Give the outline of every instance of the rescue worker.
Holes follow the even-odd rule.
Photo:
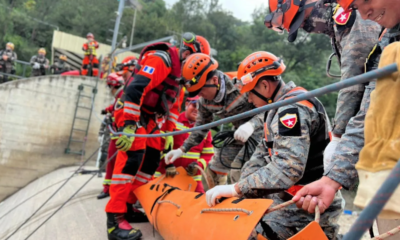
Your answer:
[[[325,176],[319,180],[307,185],[300,191],[297,194],[293,200],[297,201],[297,206],[312,213],[317,204],[322,212],[331,205],[334,193],[341,187],[352,190],[356,188],[359,179],[359,175],[356,170],[355,166],[359,160],[359,154],[364,145],[364,123],[371,100],[371,93],[375,88],[375,82],[371,82],[367,89],[363,99],[362,106],[359,112],[350,122],[332,158],[332,165],[324,174]],[[350,7],[357,10],[364,19],[369,19],[377,22],[387,28],[383,30],[380,37],[380,41],[373,50],[367,60],[366,67],[366,72],[377,68],[382,52],[389,44],[400,41],[400,22],[398,8],[393,8],[398,1],[361,1],[343,0],[338,2],[346,9]],[[400,220],[391,220],[377,219],[378,227],[380,234],[392,229],[400,224]],[[364,186],[369,185],[368,189],[375,189],[371,186],[379,185],[382,179],[372,177],[376,183],[372,184],[365,181],[365,176],[370,176],[364,173],[359,184]],[[397,239],[397,235],[389,239]],[[370,193],[370,198],[374,195]]]
[[[305,184],[321,178],[323,173],[323,151],[329,142],[328,118],[323,106],[317,98],[312,99],[285,106],[265,113],[264,138],[251,158],[243,167],[240,181],[234,185],[218,186],[206,192],[207,203],[210,207],[215,206],[217,199],[223,197],[269,198],[274,201],[273,206],[290,200],[293,194]],[[238,71],[238,77],[243,85],[241,94],[249,93],[248,101],[257,107],[261,107],[270,103],[281,101],[307,92],[304,88],[298,87],[292,82],[285,84],[281,77],[286,67],[281,59],[268,52],[255,52],[247,57],[241,64]],[[293,205],[265,215],[255,230],[267,238],[277,240],[285,240],[296,234],[314,220],[314,216],[303,211]],[[335,239],[338,232],[338,227],[336,223],[341,213],[341,198],[337,196],[329,211],[321,215],[320,225],[330,240]]]
[[[364,68],[365,60],[372,49],[377,42],[381,28],[378,24],[370,21],[363,20],[357,12],[345,13],[344,11],[336,1],[328,0],[309,0],[298,2],[294,0],[269,0],[269,5],[271,13],[265,19],[265,25],[270,28],[278,32],[286,30],[289,32],[288,41],[292,42],[296,40],[298,29],[301,28],[309,33],[315,33],[324,34],[331,38],[332,49],[339,61],[342,80],[364,73]],[[331,161],[333,153],[341,137],[344,133],[349,120],[360,110],[360,105],[365,91],[367,91],[364,84],[361,84],[340,90],[338,95],[336,112],[333,125],[332,134],[332,140],[325,151],[324,161],[327,168]]]
[[[195,191],[201,193],[205,193],[204,188],[202,182],[202,176],[200,170],[197,169],[196,166],[200,166],[204,170],[206,170],[207,166],[214,154],[214,148],[213,150],[211,131],[209,131],[206,136],[200,144],[194,147],[188,152],[174,162],[174,167],[184,167],[197,183]],[[178,122],[176,125],[178,131],[193,128],[196,121],[198,115],[198,111],[197,106],[198,106],[199,96],[191,98],[186,98],[185,111],[180,114],[178,118]],[[190,135],[188,132],[187,134],[175,135],[174,138],[174,144],[173,149],[178,149]],[[154,177],[159,177],[166,172],[167,165],[163,156],[161,163],[156,172]],[[161,129],[164,130],[164,127]],[[167,174],[168,177],[168,171]]]
[[[115,73],[111,73],[107,78],[106,83],[109,88],[112,95],[115,99],[113,104],[104,109],[101,113],[106,116],[105,119],[105,123],[102,123],[104,132],[99,140],[101,146],[102,158],[104,158],[104,162],[108,159],[105,178],[103,182],[103,190],[97,197],[97,199],[101,199],[109,197],[109,188],[111,181],[116,156],[113,155],[117,152],[115,145],[116,139],[111,140],[110,132],[108,128],[108,123],[112,123],[112,118],[114,111],[116,105],[122,96],[125,83],[124,79],[120,76]]]
[[[248,102],[248,94],[241,94],[239,89],[236,88],[231,79],[218,70],[218,63],[207,55],[198,53],[189,56],[186,60],[182,70],[182,77],[186,82],[186,88],[189,93],[189,97],[200,96],[199,105],[199,115],[194,126],[199,126],[210,123],[214,120],[214,115],[222,119],[227,117],[232,116],[254,109],[254,105]],[[216,148],[214,157],[211,161],[206,171],[208,178],[213,180],[213,184],[218,185],[225,185],[227,181],[229,171],[231,182],[237,182],[240,177],[240,170],[244,162],[249,160],[253,150],[246,148],[245,144],[251,136],[257,142],[261,141],[262,133],[262,116],[258,115],[253,117],[240,120],[233,122],[235,129],[233,142],[223,148]],[[194,131],[180,148],[174,150],[168,153],[165,158],[167,164],[171,164],[193,148],[201,143],[206,136],[209,130]]]
[[[45,57],[46,53],[46,51],[44,48],[40,48],[38,51],[38,55],[33,56],[30,61],[30,63],[32,67],[32,71],[31,76],[37,76],[46,75],[46,71],[49,67],[49,60]]]
[[[97,56],[96,49],[98,49],[99,45],[97,41],[95,41],[94,36],[92,33],[88,33],[86,37],[88,42],[83,45],[82,50],[85,52],[82,64],[81,75],[85,76],[89,74],[91,76],[98,76],[99,61],[98,60],[96,56]],[[91,72],[89,72],[89,69],[91,69]]]
[[[183,49],[179,50],[165,43],[156,43],[143,49],[136,68],[134,78],[130,78],[119,106],[124,111],[115,111],[117,127],[126,133],[159,133],[159,128],[164,122],[167,131],[173,131],[178,118],[178,111],[179,103],[176,99],[184,97],[184,93],[180,90],[177,80],[180,76],[181,62],[184,58],[183,54],[187,51]],[[126,218],[140,214],[135,211],[131,211],[131,205],[137,201],[133,193],[136,188],[148,182],[158,167],[162,150],[172,148],[173,144],[173,136],[166,137],[165,145],[161,147],[161,138],[137,138],[121,136],[116,143],[119,150],[116,161],[110,191],[111,198],[106,207],[107,217],[107,223],[110,239],[138,239],[142,235],[140,230],[131,228]],[[210,47],[208,41],[202,37],[191,34],[190,39],[186,40],[184,46],[196,45],[193,51],[210,52]]]
[[[117,65],[117,57],[114,57],[113,62],[111,64],[111,69],[109,72],[110,66],[111,56],[106,56],[103,60],[101,64],[102,74],[101,78],[103,79],[107,79],[108,73],[114,73],[116,71]]]
[[[61,74],[65,72],[67,72],[71,70],[71,68],[67,62],[68,59],[66,55],[60,55],[58,61],[50,67],[50,71],[51,71],[56,75]]]
[[[14,51],[14,44],[10,42],[9,41],[6,45],[6,49],[1,51],[0,52],[0,72],[1,72],[8,74],[12,74],[14,65],[14,61],[17,60],[17,55]],[[8,77],[7,75],[3,75],[0,73],[0,83],[6,82],[8,81]]]

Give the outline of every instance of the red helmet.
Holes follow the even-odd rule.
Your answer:
[[[107,78],[106,82],[109,87],[119,87],[124,85],[124,79],[120,76],[119,76],[115,73],[111,73]]]
[[[187,32],[182,35],[183,40],[182,42],[181,51],[189,50],[193,53],[202,53],[208,55],[212,54],[211,53],[211,48],[209,43],[204,37],[196,35],[190,32]]]
[[[94,40],[94,35],[92,33],[88,33],[86,37],[87,38],[93,38]]]
[[[133,71],[138,60],[137,57],[133,56],[129,56],[125,58],[124,59],[121,63],[119,67],[119,71],[116,73],[119,75],[121,75],[129,71]]]

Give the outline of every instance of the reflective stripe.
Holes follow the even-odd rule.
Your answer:
[[[125,179],[134,179],[134,177],[130,175],[129,175],[116,174],[112,175],[113,180],[114,178]]]
[[[201,181],[202,180],[202,176],[200,175],[195,176],[191,177],[196,181]]]
[[[159,177],[163,175],[159,172],[155,172],[154,177]]]
[[[104,179],[103,181],[103,185],[110,185],[111,183],[111,179]]]
[[[199,160],[198,158],[198,162],[199,162],[203,165],[204,171],[206,169],[207,165],[206,161],[204,159],[200,158]]]
[[[168,117],[168,120],[176,124],[179,122],[176,120],[176,119]]]
[[[136,175],[137,176],[141,176],[148,179],[151,179],[153,177],[151,175],[144,173],[140,171],[138,171]]]
[[[125,102],[125,106],[128,107],[138,110],[140,110],[140,106],[138,105],[127,102]]]
[[[124,112],[127,113],[135,115],[140,116],[140,112],[128,109],[124,108]]]
[[[141,181],[139,182],[145,183],[150,182],[146,179],[142,178],[139,176],[137,176],[136,179],[136,181]]]
[[[171,116],[177,119],[178,119],[178,115],[171,113],[169,113],[169,116]]]
[[[185,158],[194,159],[198,159],[200,157],[200,153],[190,152],[185,153],[182,157]]]
[[[176,122],[176,125],[177,129],[181,130],[188,129],[189,129],[189,128],[178,122],[177,124]]]
[[[122,184],[123,185],[124,184],[131,183],[133,182],[129,180],[125,181],[121,181],[113,180],[112,179],[111,184]]]
[[[211,148],[203,148],[202,153],[209,154],[214,154],[214,148],[210,147]]]

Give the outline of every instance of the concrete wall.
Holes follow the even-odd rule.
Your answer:
[[[12,194],[32,181],[60,167],[78,164],[81,156],[63,153],[67,146],[79,92],[78,85],[83,84],[95,86],[96,82],[94,78],[66,76],[45,76],[9,82],[0,85],[0,201]],[[86,158],[99,147],[97,139],[100,121],[95,115],[99,116],[100,110],[112,102],[112,98],[104,82],[99,82],[94,111],[92,115],[86,147]],[[91,107],[91,99],[85,97],[79,104],[86,107]],[[79,117],[89,117],[90,110],[80,109],[78,113]],[[78,151],[82,149],[82,143],[75,143],[70,146],[72,151]],[[73,134],[75,139],[83,140],[85,132]],[[85,86],[83,93],[90,96],[93,88]],[[77,120],[77,128],[84,128],[86,123],[81,120]]]

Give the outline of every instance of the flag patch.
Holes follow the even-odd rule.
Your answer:
[[[143,70],[145,72],[151,75],[154,73],[155,69],[153,67],[145,66]]]

